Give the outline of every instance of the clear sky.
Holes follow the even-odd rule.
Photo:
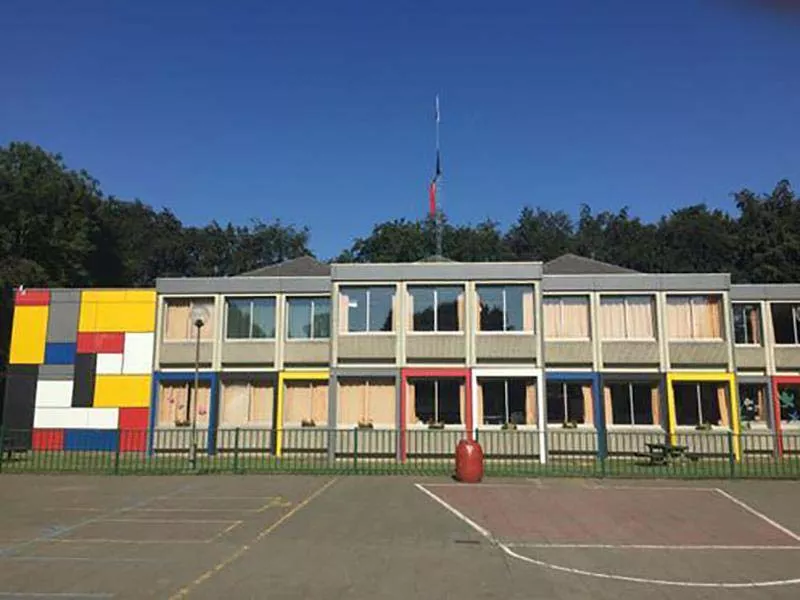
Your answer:
[[[800,185],[800,16],[744,7],[736,0],[381,1],[321,0],[4,0],[0,5],[0,144],[23,139],[62,153],[70,166],[90,170],[108,193],[171,209],[188,224],[246,222],[252,217],[310,226],[313,250],[324,259],[333,256],[381,220],[425,215],[428,183],[434,168],[433,101],[437,91],[441,96],[445,212],[456,222],[474,222],[490,217],[507,226],[526,204],[576,213],[582,201],[598,210],[628,207],[648,221],[676,207],[701,202],[732,209],[730,193],[743,187],[768,192],[781,177]]]

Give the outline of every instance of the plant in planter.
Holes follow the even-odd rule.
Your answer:
[[[505,422],[502,426],[503,431],[504,430],[516,430],[517,428],[517,424],[512,421],[508,421],[510,422]]]
[[[176,418],[174,422],[175,427],[187,427],[190,425],[190,421],[187,419],[180,419]]]
[[[316,427],[316,422],[312,419],[303,419],[301,422],[301,427]]]
[[[444,429],[445,423],[443,422],[435,421],[431,420],[428,424],[429,429]]]
[[[711,431],[712,429],[712,424],[709,422],[700,422],[695,428],[696,430],[701,431]]]
[[[570,421],[564,421],[562,425],[563,429],[577,429],[578,423],[575,421]]]
[[[361,429],[371,429],[375,428],[371,420],[362,420],[358,422],[358,428]]]

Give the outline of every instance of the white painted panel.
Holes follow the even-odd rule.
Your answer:
[[[122,373],[123,355],[118,353],[99,353],[97,356],[96,373],[102,375],[118,375]]]
[[[73,381],[69,380],[39,380],[37,384],[35,402],[35,407],[68,408],[71,406],[73,387]]]
[[[124,343],[123,374],[148,374],[152,373],[154,346],[154,333],[126,333]]]
[[[84,408],[36,408],[34,416],[34,428],[75,428],[82,429],[87,427],[87,410],[91,410]]]
[[[86,427],[90,429],[117,429],[118,425],[119,408],[87,408],[87,410]]]

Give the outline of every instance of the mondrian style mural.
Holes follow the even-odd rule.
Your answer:
[[[16,293],[4,418],[5,430],[34,431],[29,442],[33,448],[75,450],[87,449],[130,450],[145,450],[152,373],[156,306],[155,290],[21,290]]]

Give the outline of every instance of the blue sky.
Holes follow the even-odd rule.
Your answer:
[[[417,1],[105,0],[4,0],[0,12],[0,144],[23,139],[62,153],[70,166],[90,170],[108,193],[171,209],[186,223],[246,222],[252,217],[310,226],[313,251],[327,259],[383,220],[424,216],[427,205],[427,185],[434,167],[433,97],[441,94],[445,210],[455,222],[476,222],[490,217],[507,226],[525,204],[576,213],[581,202],[600,210],[625,207],[649,221],[674,208],[701,201],[731,210],[730,193],[743,187],[768,192],[781,177],[800,183],[800,17],[744,7],[737,0],[560,0],[556,2]]]

